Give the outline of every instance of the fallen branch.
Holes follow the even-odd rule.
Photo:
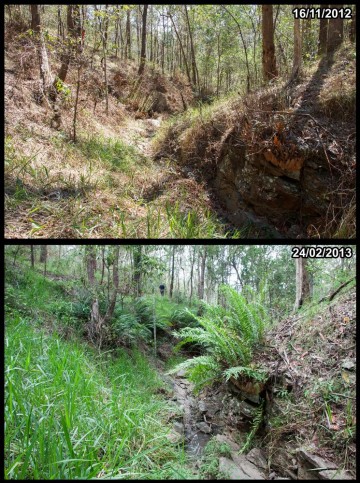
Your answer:
[[[342,284],[334,291],[329,295],[326,296],[321,299],[320,299],[318,303],[320,303],[325,300],[327,299],[330,301],[332,301],[335,296],[340,290],[346,286],[351,282],[356,279],[356,276],[353,277]]]

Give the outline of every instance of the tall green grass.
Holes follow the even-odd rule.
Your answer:
[[[105,477],[115,477],[120,479],[143,478],[158,478],[165,479],[189,477],[183,449],[171,445],[165,436],[170,428],[163,423],[169,409],[166,402],[154,394],[162,382],[143,356],[135,351],[130,355],[120,350],[113,359],[108,353],[100,356],[83,343],[61,341],[55,334],[49,335],[32,327],[29,320],[14,311],[6,320],[5,349],[5,478],[10,479],[63,479]]]

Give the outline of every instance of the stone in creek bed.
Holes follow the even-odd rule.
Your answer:
[[[207,407],[204,401],[199,401],[198,406],[199,411],[203,413],[207,412]]]
[[[184,426],[183,424],[179,422],[175,422],[173,425],[173,429],[178,433],[180,434],[184,434]]]
[[[255,466],[245,460],[241,462],[241,464],[228,458],[222,457],[219,460],[219,471],[225,475],[231,480],[235,479],[244,480],[256,479],[260,480],[265,479],[263,475],[258,471]]]
[[[176,377],[182,378],[186,376],[186,370],[182,369],[180,370],[176,373]]]
[[[183,443],[184,439],[184,435],[180,434],[174,430],[170,430],[172,431],[168,434],[167,435],[167,439],[173,444],[179,444]]]
[[[208,434],[212,432],[211,427],[207,424],[204,422],[200,422],[196,424],[196,426],[201,432],[206,433]]]

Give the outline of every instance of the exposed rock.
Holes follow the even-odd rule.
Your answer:
[[[219,471],[223,473],[227,477],[232,480],[242,480],[261,479],[265,478],[258,472],[256,472],[256,468],[252,468],[246,465],[246,461],[240,468],[234,461],[224,457],[219,458]]]
[[[167,434],[167,439],[173,444],[179,444],[183,443],[184,439],[184,435],[182,435],[174,430],[171,430],[170,433]]]
[[[252,479],[265,479],[265,477],[263,473],[252,463],[248,460],[246,456],[241,454],[240,455],[235,452],[231,452],[231,456],[236,465],[247,475]]]
[[[252,418],[256,415],[258,408],[253,406],[248,403],[244,401],[242,401],[239,406],[240,413],[248,418]]]
[[[207,407],[204,401],[202,400],[200,400],[198,404],[199,411],[203,413],[207,412]]]
[[[272,454],[271,461],[271,466],[277,471],[281,474],[286,474],[292,479],[301,479],[294,472],[289,469],[289,464],[292,460],[292,456],[291,453],[282,447],[280,447]],[[311,475],[309,479],[312,479]]]
[[[184,369],[179,370],[176,374],[176,377],[181,378],[185,377],[186,375],[186,370]]]
[[[231,460],[227,458],[223,457],[219,457],[219,471],[225,475],[225,477],[234,480],[253,479],[250,477]]]
[[[253,448],[246,456],[247,460],[248,460],[255,465],[255,466],[264,470],[267,470],[268,467],[266,458],[264,453],[261,449],[257,448]]]
[[[353,360],[349,359],[345,359],[342,363],[342,365],[341,367],[345,369],[350,371],[355,369],[355,364]]]
[[[232,377],[229,385],[230,389],[234,392],[241,395],[242,397],[251,401],[258,404],[260,401],[260,394],[263,390],[265,386],[263,383],[248,381],[243,381],[240,379],[236,379]]]
[[[171,111],[168,103],[167,97],[161,92],[156,92],[154,96],[153,95],[153,100],[152,109],[157,112],[163,113],[164,112],[169,112]]]
[[[198,422],[200,423],[196,423],[196,426],[201,432],[206,433],[211,433],[212,431],[210,426],[204,422]]]
[[[306,462],[308,463],[309,468],[317,468],[336,469],[337,465],[330,461],[324,459],[320,457],[309,452],[303,448],[299,448],[298,453],[301,459]]]
[[[179,422],[175,422],[173,425],[173,427],[174,431],[175,431],[180,434],[184,434],[185,429],[183,424]]]
[[[332,462],[321,457],[311,453],[303,448],[299,448],[297,451],[301,460],[299,464],[298,471],[298,479],[304,480],[307,479],[332,479],[334,476],[334,479],[342,479],[342,471],[337,469],[337,465]],[[351,477],[347,477],[344,479],[352,479]],[[321,471],[317,471],[316,469],[322,469]],[[341,476],[335,477],[336,474]],[[345,477],[347,475],[344,473]]]
[[[253,155],[246,153],[246,148],[236,137],[236,141],[229,139],[230,142],[225,143],[217,166],[217,174],[215,180],[215,186],[227,209],[232,209],[232,213],[239,212],[250,214],[254,211],[257,216],[264,216],[273,223],[282,223],[285,215],[290,223],[298,220],[299,212],[306,221],[314,220],[326,211],[328,204],[325,194],[331,185],[331,176],[324,156],[320,152],[316,165],[311,161],[311,157],[305,151],[298,157],[274,166],[274,158],[265,151]],[[292,161],[299,161],[299,163],[292,163]]]
[[[231,450],[236,451],[240,450],[240,446],[231,439],[224,435],[219,434],[215,436],[215,440],[220,443],[222,444],[223,443],[227,444],[230,448]]]
[[[334,470],[324,470],[319,472],[318,475],[320,479],[331,480],[351,480],[353,479],[348,472],[344,471],[340,469],[336,470],[332,469]]]

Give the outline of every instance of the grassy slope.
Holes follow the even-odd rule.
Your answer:
[[[64,100],[62,128],[58,131],[50,128],[51,110],[46,102],[39,104],[35,102],[34,93],[38,88],[38,70],[36,57],[31,58],[31,48],[25,73],[20,66],[19,50],[24,48],[24,38],[18,49],[15,41],[7,47],[6,62],[14,66],[16,74],[7,71],[5,80],[6,88],[5,193],[6,217],[6,237],[13,238],[105,238],[172,238],[225,237],[225,231],[221,224],[211,212],[211,205],[205,188],[191,179],[185,179],[167,159],[155,162],[151,157],[150,140],[153,130],[146,120],[137,121],[116,98],[109,95],[109,113],[105,114],[105,101],[100,101],[93,113],[92,91],[86,85],[82,85],[78,118],[78,142],[74,144],[70,139],[73,119],[73,102],[75,94],[75,73],[70,71],[68,81],[70,100]],[[118,71],[118,65],[109,63],[109,76]]]
[[[6,298],[5,369],[5,416],[6,420],[5,439],[5,474],[7,478],[89,478],[97,476],[115,476],[119,478],[153,478],[166,479],[192,477],[186,468],[186,460],[183,448],[172,446],[165,436],[171,428],[166,422],[166,417],[171,409],[166,401],[155,393],[163,384],[144,356],[136,351],[130,354],[120,349],[114,359],[108,354],[100,355],[87,345],[75,338],[71,341],[64,341],[53,328],[61,329],[62,322],[55,319],[50,307],[55,305],[59,295],[57,284],[38,275],[25,273],[25,278],[18,281],[16,289],[9,284]]]

